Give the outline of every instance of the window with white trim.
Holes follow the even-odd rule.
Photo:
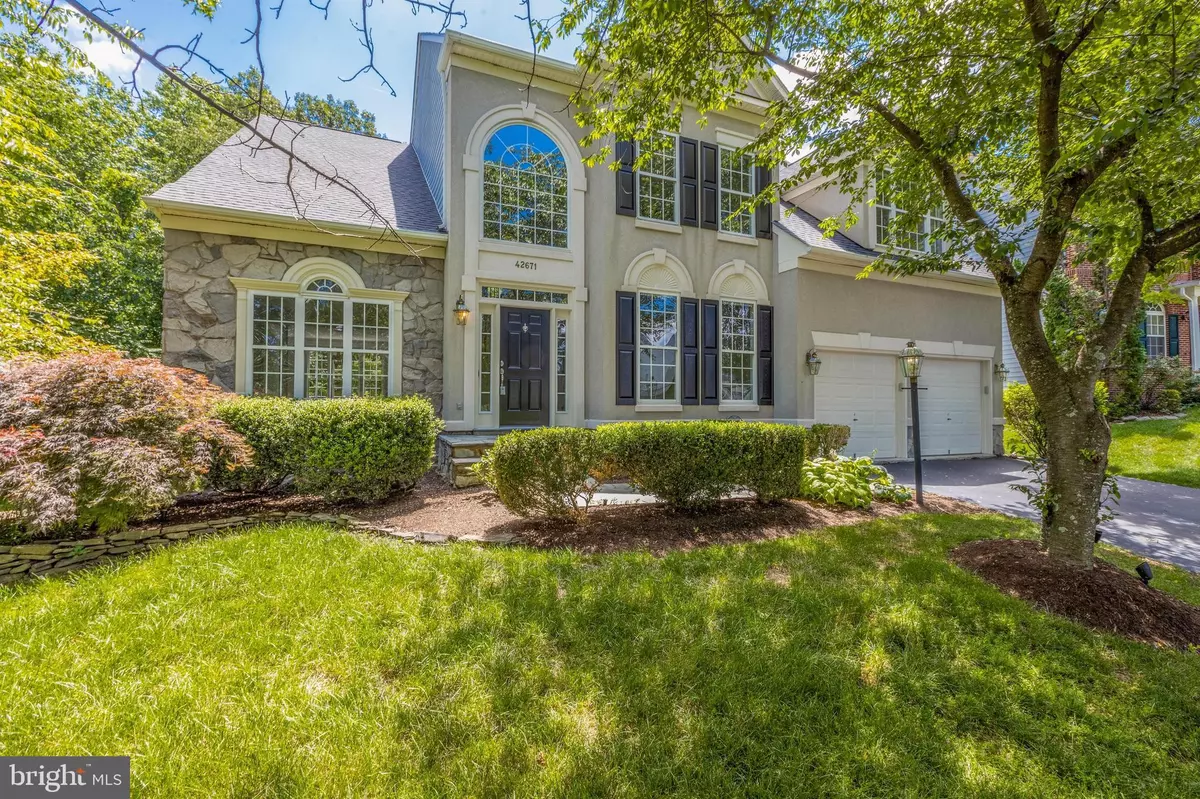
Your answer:
[[[1145,314],[1146,332],[1146,353],[1148,358],[1155,359],[1166,357],[1167,350],[1166,319],[1164,311],[1160,309],[1148,309]]]
[[[559,318],[556,322],[556,412],[563,412],[567,411],[567,319]]]
[[[393,356],[392,302],[350,299],[341,283],[328,278],[309,281],[299,296],[270,292],[254,292],[250,295],[251,317],[251,392],[255,394],[302,398],[354,396],[386,396],[389,392]]]
[[[663,133],[639,154],[646,156],[646,161],[638,172],[638,216],[644,219],[672,223],[678,222],[678,205],[677,201],[678,183],[678,137],[674,134]]]
[[[889,248],[924,253],[939,254],[943,253],[943,242],[937,235],[944,222],[943,212],[939,209],[922,215],[911,214],[899,207],[894,199],[876,183],[877,191],[875,199],[875,213],[876,217],[875,238],[877,244]]]
[[[749,236],[754,235],[754,219],[750,209],[746,204],[754,195],[754,162],[749,154],[739,152],[735,148],[719,146],[719,187],[720,231]]]
[[[567,163],[553,139],[540,129],[523,123],[505,125],[491,135],[483,154],[483,232],[486,239],[565,248],[567,244],[568,214],[568,188]]]
[[[755,346],[755,303],[732,300],[720,300],[720,344],[721,374],[720,381],[722,402],[755,402],[755,368],[757,357]]]
[[[639,379],[638,402],[678,402],[677,379],[678,352],[679,296],[639,292],[638,340],[639,344]]]
[[[479,406],[481,412],[491,412],[491,387],[493,347],[494,340],[493,331],[493,315],[489,313],[482,313],[480,317],[481,321],[480,334],[480,385]]]

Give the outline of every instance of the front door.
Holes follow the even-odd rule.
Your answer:
[[[550,354],[550,338],[549,311],[512,308],[500,308],[501,324],[499,421],[501,426],[541,426],[549,424]]]

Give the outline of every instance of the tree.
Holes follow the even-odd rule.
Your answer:
[[[949,270],[969,257],[981,259],[1001,289],[1015,351],[1045,416],[1050,452],[1042,538],[1052,557],[1089,567],[1110,439],[1108,424],[1093,402],[1093,386],[1138,312],[1144,283],[1178,268],[1179,256],[1200,244],[1200,129],[1195,114],[1200,86],[1200,18],[1191,2],[1175,0],[964,0],[931,8],[921,0],[759,0],[569,0],[560,18],[539,30],[539,40],[580,31],[580,63],[607,67],[586,81],[577,99],[592,142],[676,128],[684,101],[705,112],[736,103],[735,93],[752,80],[769,81],[775,69],[796,83],[782,101],[771,103],[768,122],[750,148],[763,163],[780,163],[788,153],[806,149],[793,179],[764,193],[764,198],[821,173],[857,202],[866,197],[871,182],[908,210],[911,228],[930,210],[945,209],[944,254],[881,259],[878,267],[898,274]],[[1087,258],[1107,262],[1116,280],[1102,317],[1086,335],[1074,360],[1062,364],[1044,334],[1040,319],[1043,291],[1071,243],[1080,244]],[[1031,232],[1033,247],[1023,258],[1016,242]]]
[[[294,96],[287,116],[294,120],[355,133],[373,136],[378,136],[375,124],[375,115],[365,110],[360,110],[354,100],[340,100],[328,93],[323,100],[311,94],[301,92]]]

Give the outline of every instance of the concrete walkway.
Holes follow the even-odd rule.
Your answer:
[[[1200,490],[1129,478],[1118,478],[1121,495],[1116,518],[1102,526],[1105,541],[1157,560],[1170,562],[1200,573]],[[924,461],[923,482],[926,491],[972,501],[991,509],[1021,517],[1038,518],[1023,494],[1009,487],[1015,484],[1028,482],[1022,461],[1006,458]],[[913,482],[913,463],[897,463],[884,465],[897,481],[911,486]]]

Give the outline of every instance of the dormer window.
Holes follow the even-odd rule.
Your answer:
[[[678,223],[678,136],[664,133],[644,148],[639,144],[640,155],[646,156],[646,161],[638,175],[638,216],[643,219],[671,223]]]

